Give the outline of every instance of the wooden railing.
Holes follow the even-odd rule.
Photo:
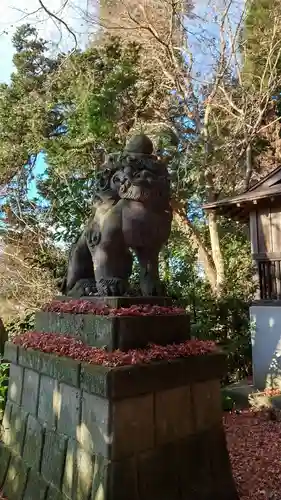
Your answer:
[[[261,300],[281,300],[281,258],[273,260],[269,259],[259,260],[257,262],[259,281],[260,297]]]

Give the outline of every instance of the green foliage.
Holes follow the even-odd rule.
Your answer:
[[[221,228],[222,244],[226,267],[226,286],[223,295],[218,298],[213,295],[202,271],[198,265],[197,254],[182,236],[178,228],[173,228],[171,238],[164,252],[166,267],[161,259],[160,274],[167,288],[167,293],[173,297],[180,304],[188,309],[191,315],[191,331],[193,336],[206,340],[216,340],[227,353],[228,373],[223,383],[230,383],[245,377],[251,373],[252,366],[251,355],[251,342],[249,312],[249,306],[254,290],[252,282],[252,265],[247,234],[244,227],[238,229],[232,221],[224,220]]]
[[[0,85],[0,183],[12,181],[7,187],[15,193],[17,205],[24,206],[29,181],[32,174],[37,156],[43,150],[49,165],[43,179],[38,182],[39,194],[45,198],[44,206],[39,198],[30,213],[34,220],[44,217],[44,224],[49,223],[55,229],[64,229],[55,233],[55,238],[71,241],[90,212],[90,208],[97,165],[101,165],[101,153],[119,148],[124,144],[126,135],[133,122],[142,92],[138,84],[137,62],[140,49],[135,43],[129,43],[124,47],[117,38],[112,38],[103,46],[93,46],[85,51],[62,55],[52,59],[47,55],[48,43],[40,38],[35,28],[25,24],[17,30],[13,40],[16,52],[13,60],[16,70],[11,76],[11,83]],[[30,203],[24,212],[26,218],[31,207]],[[15,214],[19,210],[15,204]]]
[[[222,393],[222,405],[223,411],[227,412],[231,411],[235,408],[235,404],[231,397],[226,395]]]
[[[24,25],[19,28],[14,36],[13,42],[17,52],[13,59],[16,70],[11,76],[11,84],[0,84],[0,181],[9,180],[27,165],[32,166],[34,158],[43,146],[43,140],[49,129],[53,127],[53,117],[46,111],[44,86],[48,77],[55,69],[57,62],[46,56],[47,43],[38,37],[36,29],[28,25]]]
[[[65,252],[60,250],[53,245],[49,244],[50,245],[43,245],[30,257],[29,261],[31,269],[37,267],[42,270],[50,272],[54,279],[59,280],[64,277],[67,263],[67,256]]]
[[[229,383],[239,380],[247,376],[251,373],[252,366],[251,353],[251,338],[249,314],[249,302],[227,295],[218,299],[210,294],[203,296],[197,296],[193,310],[191,310],[192,316],[192,334],[202,339],[215,340],[223,348],[227,355],[228,372],[224,382]]]
[[[247,224],[238,223],[234,221],[222,218],[220,226],[220,240],[225,266],[225,293],[233,297],[243,300],[248,301],[253,298],[256,288],[253,278],[254,270],[252,260],[250,243],[249,228]]]
[[[91,211],[91,205],[97,168],[101,161],[102,151],[111,151],[122,146],[136,110],[137,94],[137,62],[140,49],[133,43],[124,48],[118,39],[112,38],[107,45],[100,47],[92,47],[84,52],[79,52],[65,58],[55,75],[50,78],[50,89],[47,95],[47,107],[55,114],[59,114],[62,125],[55,132],[51,139],[45,141],[44,148],[48,162],[47,178],[38,184],[39,191],[50,203],[50,223],[56,228],[64,228],[54,237],[66,241],[73,241]]]
[[[195,291],[196,290],[200,295],[200,291],[205,287],[205,283],[198,273],[197,256],[197,252],[193,249],[191,243],[189,246],[182,233],[175,225],[172,229],[171,237],[163,253],[162,261],[160,261],[160,274],[167,288],[167,293],[175,297],[184,298],[192,303]]]
[[[242,32],[241,41],[244,48],[244,74],[250,83],[259,90],[261,85],[265,86],[276,70],[280,75],[281,69],[280,46],[281,23],[280,20],[281,8],[279,0],[254,0],[248,3],[244,27]]]
[[[1,421],[5,406],[7,397],[8,386],[9,376],[9,364],[5,363],[1,360],[0,361],[0,421]]]
[[[12,319],[5,324],[5,328],[8,334],[8,338],[10,339],[16,336],[34,329],[35,321],[35,315],[34,311],[28,312],[29,311],[25,312],[24,316],[17,316]]]

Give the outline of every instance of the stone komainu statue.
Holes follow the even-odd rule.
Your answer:
[[[158,265],[159,252],[168,239],[171,231],[172,213],[170,205],[170,183],[166,166],[153,155],[153,144],[146,135],[137,135],[132,138],[122,154],[115,158],[111,156],[103,166],[97,184],[95,203],[95,213],[74,245],[70,253],[67,275],[61,290],[68,295],[79,297],[92,295],[111,296],[122,296],[128,292],[128,282],[132,269],[132,250],[136,253],[140,267],[140,287],[143,296],[161,295]]]

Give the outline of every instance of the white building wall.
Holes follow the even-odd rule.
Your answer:
[[[253,374],[253,380],[254,386],[261,390],[267,387],[275,387],[281,388],[281,304],[276,306],[264,305],[254,305],[250,307],[250,313],[252,324],[252,332],[251,336],[252,344]]]

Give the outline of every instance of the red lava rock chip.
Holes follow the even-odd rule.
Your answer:
[[[56,312],[78,314],[82,314],[89,313],[97,315],[122,316],[145,316],[166,315],[185,314],[185,310],[181,308],[172,306],[144,305],[133,305],[127,308],[111,308],[108,306],[100,305],[100,306],[91,301],[76,299],[78,300],[60,301],[53,301],[43,306],[42,310],[48,312]]]
[[[146,349],[135,349],[125,352],[118,350],[112,352],[108,352],[103,349],[92,347],[85,344],[81,341],[69,336],[63,336],[50,333],[28,332],[14,338],[13,342],[25,348],[30,348],[47,353],[52,353],[59,356],[63,356],[90,363],[113,367],[117,366],[132,365],[142,363],[147,363],[158,360],[168,360],[195,355],[199,355],[214,352],[217,348],[215,343],[211,341],[189,340],[180,344],[174,344],[163,346],[152,344]]]
[[[240,495],[240,500],[281,500],[281,423],[276,421],[270,421],[266,412],[254,412],[249,410],[245,410],[237,414],[233,413],[225,414],[224,418],[224,422],[234,477],[237,483]]]

